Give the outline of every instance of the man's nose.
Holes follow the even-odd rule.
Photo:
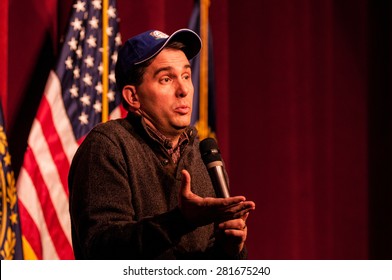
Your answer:
[[[190,86],[191,88],[190,82],[186,80],[179,79],[177,84],[176,95],[179,97],[184,97],[188,95],[190,91]]]

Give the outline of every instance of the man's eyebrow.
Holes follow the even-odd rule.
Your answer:
[[[163,67],[159,68],[154,72],[153,77],[155,77],[161,72],[165,71],[169,71],[173,69],[173,67],[171,66],[166,66],[168,67]],[[191,67],[191,65],[189,64],[187,64],[182,68],[186,69],[190,69]]]
[[[155,77],[161,72],[165,71],[169,71],[173,68],[170,66],[166,66],[168,67],[163,67],[159,68],[154,72],[153,77]]]

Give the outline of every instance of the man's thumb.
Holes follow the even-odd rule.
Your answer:
[[[182,180],[180,194],[183,196],[188,197],[191,192],[191,179],[190,175],[188,171],[184,169],[184,170],[181,171],[182,176]]]

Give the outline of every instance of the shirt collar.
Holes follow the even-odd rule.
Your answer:
[[[160,143],[165,149],[169,151],[175,149],[178,147],[186,145],[189,141],[193,133],[193,131],[191,127],[187,127],[184,131],[180,136],[178,143],[176,147],[173,147],[172,142],[171,140],[164,135],[158,130],[150,126],[146,123],[144,118],[142,116],[142,124],[149,136]]]

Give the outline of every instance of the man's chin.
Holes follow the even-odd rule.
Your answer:
[[[173,128],[175,128],[177,130],[183,130],[190,126],[190,120],[182,120],[184,121],[180,121],[173,123],[172,124]]]
[[[172,126],[178,131],[182,131],[186,129],[189,125],[190,124],[186,125],[178,126]]]

